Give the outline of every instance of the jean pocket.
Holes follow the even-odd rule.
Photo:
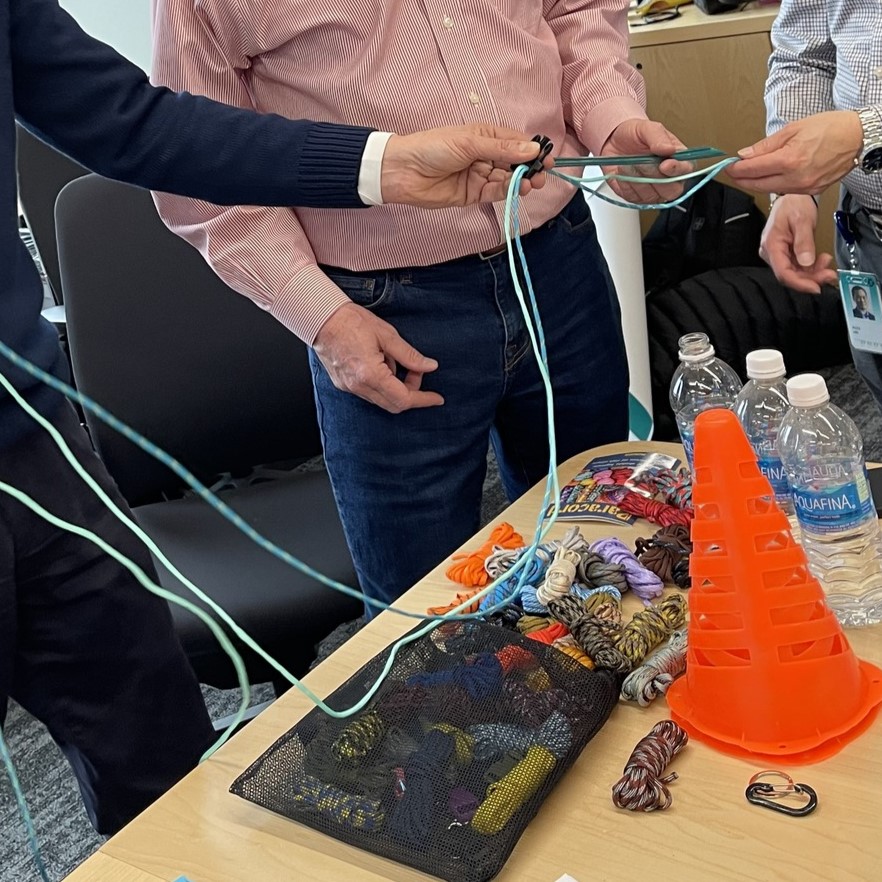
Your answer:
[[[332,270],[325,270],[327,276],[336,285],[356,304],[370,310],[375,310],[389,301],[393,287],[390,275],[387,273],[362,275],[354,273],[344,273]]]
[[[557,218],[565,230],[571,233],[576,233],[593,229],[594,223],[590,208],[582,195],[578,194],[564,209]]]

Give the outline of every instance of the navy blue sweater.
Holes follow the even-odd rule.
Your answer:
[[[143,72],[107,46],[86,35],[55,0],[0,0],[0,339],[25,358],[66,379],[66,365],[53,327],[41,318],[42,288],[32,261],[18,234],[14,119],[84,166],[106,176],[148,188],[202,199],[219,204],[328,207],[363,207],[356,191],[361,160],[369,129],[287,120],[277,116],[253,114],[187,94],[152,87]],[[59,395],[16,369],[0,355],[0,369],[40,412],[50,416],[60,405]],[[33,422],[0,388],[0,447],[10,444],[33,427]]]

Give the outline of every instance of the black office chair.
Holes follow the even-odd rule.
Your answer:
[[[63,303],[63,294],[60,280],[54,208],[58,194],[67,183],[88,173],[87,169],[41,141],[20,125],[16,123],[18,181],[19,197],[26,222],[32,235],[49,283],[55,303],[60,307]],[[53,316],[61,316],[55,310]]]
[[[79,389],[166,450],[206,482],[223,473],[244,474],[258,464],[310,459],[321,452],[306,347],[269,315],[223,285],[195,250],[163,227],[148,192],[90,174],[67,185],[58,198],[56,210],[61,277],[65,294],[72,361]],[[166,498],[180,492],[181,479],[89,414],[88,423],[95,446],[144,528],[182,572],[220,603],[247,632],[296,675],[307,671],[316,643],[343,622],[354,619],[363,611],[361,603],[315,582],[263,551],[198,498]],[[356,579],[325,470],[303,472],[222,492],[225,501],[259,531],[324,574],[354,587]],[[175,624],[200,681],[227,689],[235,684],[231,665],[204,624],[173,606]],[[247,667],[253,682],[280,679],[256,654],[246,652]],[[180,595],[186,591],[163,567],[159,567],[162,585]]]

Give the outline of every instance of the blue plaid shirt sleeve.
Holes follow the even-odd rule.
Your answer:
[[[779,14],[772,28],[772,49],[765,92],[767,116],[767,133],[772,134],[788,123],[810,115],[834,109],[833,86],[836,73],[836,50],[828,25],[828,0],[783,0]]]

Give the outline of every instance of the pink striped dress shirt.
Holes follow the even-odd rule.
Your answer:
[[[155,82],[236,105],[297,118],[364,125],[402,134],[439,126],[485,121],[552,137],[557,155],[597,152],[616,126],[628,118],[645,117],[643,80],[628,61],[627,0],[274,0],[154,0],[154,52],[152,77]],[[312,343],[322,325],[348,298],[320,269],[320,264],[358,271],[430,265],[493,248],[503,240],[501,203],[430,211],[401,205],[381,205],[360,211],[225,207],[156,193],[158,209],[169,227],[198,248],[225,283],[256,301],[307,343]],[[525,233],[556,215],[574,194],[571,187],[556,178],[521,202],[520,229]]]

